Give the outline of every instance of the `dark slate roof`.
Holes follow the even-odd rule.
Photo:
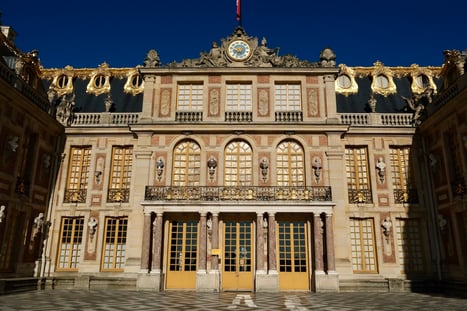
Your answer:
[[[370,75],[365,77],[356,77],[355,80],[358,85],[358,93],[346,96],[337,92],[336,97],[337,113],[366,113],[371,112],[368,102],[372,94],[371,83],[371,79]],[[411,83],[408,77],[404,77],[400,78],[394,77],[394,83],[397,89],[396,93],[385,96],[378,94],[373,94],[373,96],[376,100],[376,113],[400,113],[407,112],[407,104],[403,97],[409,98],[412,96]],[[440,79],[435,78],[434,82],[439,90],[441,83]]]

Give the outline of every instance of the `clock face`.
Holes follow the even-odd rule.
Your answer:
[[[228,54],[233,60],[240,61],[244,60],[249,57],[251,50],[249,45],[244,41],[240,40],[236,40],[231,43],[228,47]]]

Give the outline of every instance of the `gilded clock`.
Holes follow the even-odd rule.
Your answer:
[[[246,59],[250,56],[251,50],[251,49],[248,43],[242,40],[235,40],[229,44],[227,52],[228,52],[229,57],[233,60],[238,61],[242,61]]]

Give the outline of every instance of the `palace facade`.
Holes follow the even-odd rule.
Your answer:
[[[197,59],[161,64],[157,50],[149,50],[143,65],[132,68],[111,68],[106,62],[95,68],[41,69],[41,77],[48,94],[53,114],[64,129],[66,138],[51,198],[47,215],[47,235],[34,274],[52,288],[133,288],[143,290],[252,291],[333,291],[366,290],[387,291],[408,290],[447,278],[464,283],[467,275],[465,191],[456,193],[447,181],[454,180],[465,188],[466,167],[465,78],[460,86],[457,77],[465,75],[447,67],[388,67],[378,61],[371,67],[352,67],[337,63],[336,55],[329,47],[317,52],[315,61],[302,60],[267,46],[267,41],[250,35],[240,26]],[[431,107],[449,101],[451,121],[441,125],[448,116],[433,117]],[[448,138],[456,164],[446,169],[439,160],[450,150],[444,143]],[[437,168],[443,178],[437,178],[429,161],[431,153],[436,154]],[[461,90],[453,93],[448,83],[457,84]],[[437,127],[443,127],[441,138]]]

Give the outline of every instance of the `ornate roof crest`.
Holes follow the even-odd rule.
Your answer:
[[[294,56],[290,55],[278,56],[279,47],[271,48],[267,47],[267,39],[263,37],[260,42],[257,37],[248,36],[242,26],[237,26],[231,35],[226,38],[221,39],[221,43],[216,42],[212,42],[210,52],[200,52],[200,57],[196,59],[186,59],[178,63],[177,62],[169,63],[165,67],[175,68],[184,67],[312,67],[335,67],[335,54],[330,48],[324,49],[321,53],[319,62],[312,62],[301,60]],[[158,56],[156,50],[151,50],[147,55],[144,66],[146,68],[151,68],[158,67]]]

